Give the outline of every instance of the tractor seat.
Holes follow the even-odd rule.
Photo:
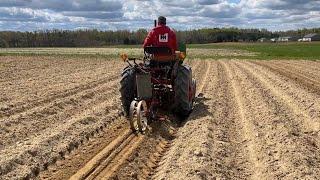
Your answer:
[[[163,62],[174,61],[175,59],[175,54],[173,53],[171,48],[167,47],[163,47],[149,46],[144,48],[144,53],[146,54],[153,55],[153,56],[152,60],[157,61]]]

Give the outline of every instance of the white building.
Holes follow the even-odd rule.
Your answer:
[[[304,42],[319,41],[320,41],[320,35],[315,33],[311,33],[313,34],[309,34],[303,37],[302,41]]]
[[[280,37],[276,40],[279,42],[283,42],[296,41],[298,40],[298,38],[290,36],[285,36],[287,37]]]

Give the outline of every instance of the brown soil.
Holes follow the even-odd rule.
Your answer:
[[[312,80],[317,82],[320,74],[315,68],[308,68],[308,63],[302,62],[307,70],[301,67],[298,61],[289,61],[290,66],[278,61],[267,62],[225,61],[212,61],[208,84],[204,88],[204,96],[199,99],[194,112],[184,126],[180,128],[176,138],[167,154],[162,158],[161,165],[153,177],[155,179],[280,179],[317,179],[320,174],[320,147],[319,135],[320,111],[319,94],[314,92],[320,84],[315,82],[312,89],[305,88],[305,82]],[[268,67],[277,67],[293,71],[300,68],[300,75],[298,79],[286,72],[280,71]],[[262,66],[256,64],[264,64]]]
[[[2,89],[0,97],[1,101],[0,117],[0,133],[1,137],[0,144],[0,172],[2,178],[29,178],[38,175],[40,171],[45,170],[50,164],[54,164],[55,162],[103,129],[108,126],[114,127],[114,121],[119,115],[118,85],[119,77],[123,65],[115,61],[100,59],[62,59],[58,60],[48,57],[1,57],[1,74],[7,74],[1,77],[1,84]]]
[[[128,141],[128,146],[118,147],[119,152],[114,152],[114,160],[104,166],[98,165],[96,169],[102,168],[95,178],[109,177],[115,179],[280,179],[317,179],[320,175],[320,142],[319,138],[320,122],[320,66],[318,62],[300,61],[262,61],[194,60],[185,62],[193,67],[193,73],[198,83],[198,96],[193,113],[184,123],[180,124],[177,118],[169,114],[167,120],[162,122],[153,122],[148,133]],[[85,167],[128,129],[128,122],[120,115],[118,87],[120,74],[124,64],[117,61],[101,59],[82,59],[43,57],[9,57],[0,57],[0,82],[1,86],[0,101],[0,179],[38,178],[43,179],[67,179]]]

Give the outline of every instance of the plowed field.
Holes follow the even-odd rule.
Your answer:
[[[108,179],[113,178],[118,179],[233,179],[316,179],[320,177],[320,63],[309,61],[280,61],[196,60],[186,61],[193,69],[193,73],[198,82],[198,95],[194,110],[190,117],[181,125],[177,118],[168,113],[167,121],[151,123],[149,132],[144,135],[131,134],[128,123],[120,112],[119,89],[120,74],[125,64],[118,61],[101,58],[61,58],[45,56],[24,57],[14,56],[5,56],[0,58],[0,179],[38,179]]]

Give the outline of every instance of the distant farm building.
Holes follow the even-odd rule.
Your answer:
[[[266,38],[261,38],[257,41],[262,42],[270,42],[270,40]]]
[[[278,40],[275,38],[270,39],[271,42],[276,42]]]
[[[284,42],[297,41],[298,39],[299,38],[288,36],[286,37],[280,37],[276,40],[279,42]]]
[[[309,34],[303,37],[302,41],[307,42],[316,41],[320,41],[320,35],[315,33],[311,33],[313,34]]]

